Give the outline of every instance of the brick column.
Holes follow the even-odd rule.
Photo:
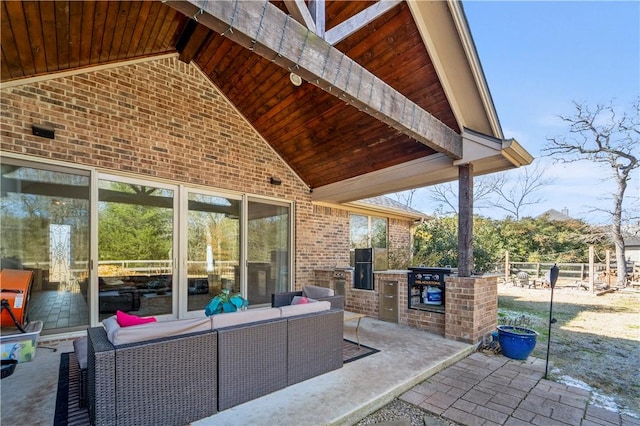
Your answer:
[[[498,305],[497,290],[497,275],[491,276],[465,277],[446,277],[445,316],[445,333],[444,337],[448,339],[473,343],[479,342],[485,335],[495,330],[497,325],[497,309]]]

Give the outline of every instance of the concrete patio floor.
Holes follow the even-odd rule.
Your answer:
[[[359,329],[360,343],[379,349],[379,353],[345,364],[342,368],[224,411],[213,416],[193,422],[193,426],[224,425],[280,425],[285,426],[352,425],[397,398],[426,411],[465,425],[523,425],[527,424],[560,425],[640,425],[640,418],[607,411],[591,404],[589,392],[543,379],[545,362],[531,357],[526,362],[511,360],[500,355],[490,355],[474,352],[475,346],[453,341],[419,330],[370,318],[363,318]],[[60,353],[73,351],[71,341],[48,342],[42,341],[34,361],[18,365],[14,374],[1,381],[1,424],[30,425],[52,425],[54,416]],[[344,323],[345,338],[355,341],[355,321]],[[409,425],[406,419],[397,424]]]
[[[453,341],[408,327],[364,317],[360,323],[359,336],[362,344],[379,349],[378,353],[347,364],[343,368],[298,384],[193,423],[195,425],[319,425],[324,424],[351,425],[444,368],[467,356],[474,349],[472,345]],[[54,417],[60,354],[73,351],[72,341],[49,342],[42,336],[34,361],[17,365],[15,372],[1,381],[1,423],[21,425],[52,425]],[[346,321],[344,325],[344,337],[356,342],[355,328],[357,321]]]

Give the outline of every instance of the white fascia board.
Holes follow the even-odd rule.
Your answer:
[[[443,154],[434,154],[427,157],[421,158],[395,166],[358,176],[338,182],[315,188],[311,195],[313,201],[317,201],[337,203],[344,203],[405,190],[436,184],[456,179],[458,168],[453,166],[451,158]]]
[[[463,158],[452,163],[455,165],[461,165],[470,163],[500,154],[503,145],[501,140],[495,138],[490,136],[480,134],[475,132],[471,132],[464,130],[462,134],[463,146]]]
[[[515,139],[502,140],[465,129],[462,134],[463,142],[463,158],[452,163],[455,165],[462,165],[472,163],[476,166],[474,170],[475,173],[482,173],[499,172],[531,164],[534,158],[531,154],[526,151]]]
[[[467,57],[480,95],[496,137],[501,139],[504,138],[499,120],[485,76],[477,51],[463,8],[461,1],[457,0],[447,0],[455,24],[459,32],[461,41]]]
[[[447,98],[460,128],[470,128],[485,133],[489,133],[500,139],[504,137],[468,25],[462,6],[458,0],[452,0],[429,2],[418,0],[407,0],[408,5]]]

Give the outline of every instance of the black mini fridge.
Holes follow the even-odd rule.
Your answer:
[[[363,249],[355,249],[355,255],[354,288],[359,289],[370,290],[374,290],[373,269],[373,252],[372,248],[367,248]]]

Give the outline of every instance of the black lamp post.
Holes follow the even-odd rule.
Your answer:
[[[557,321],[553,316],[553,294],[556,282],[558,278],[559,274],[559,269],[555,263],[554,266],[550,270],[549,278],[551,289],[551,298],[549,316],[548,342],[547,349],[546,359],[545,374],[545,379],[547,379],[548,368],[551,336],[551,325]]]

